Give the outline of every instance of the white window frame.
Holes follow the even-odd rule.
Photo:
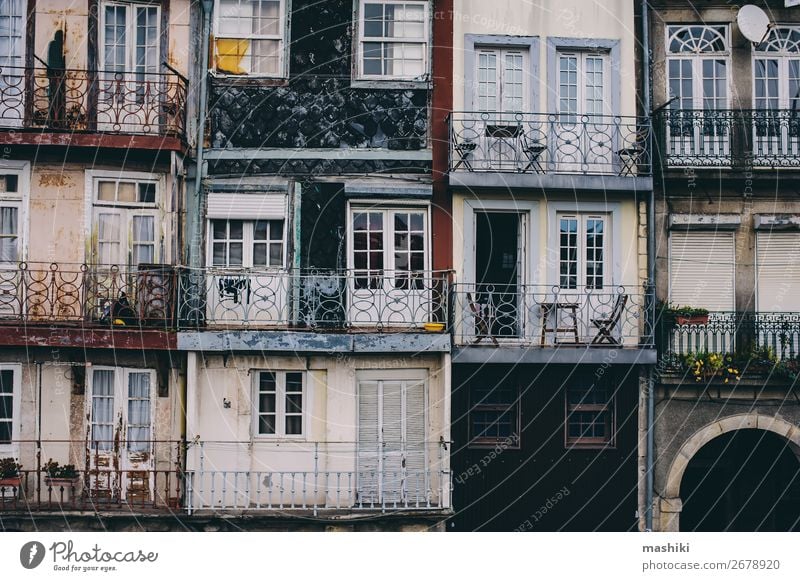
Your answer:
[[[561,219],[576,219],[578,223],[577,240],[577,281],[576,290],[590,289],[595,290],[606,290],[612,285],[614,264],[613,259],[613,244],[609,238],[612,234],[612,212],[603,212],[579,211],[571,212],[562,210],[556,213],[556,222],[555,226],[557,239],[555,248],[557,253],[556,282],[560,289],[570,289],[570,286],[561,287]],[[589,219],[600,219],[604,220],[603,241],[603,270],[602,287],[588,286],[587,281],[586,238],[586,227]]]
[[[485,112],[516,113],[526,113],[531,111],[530,94],[530,48],[526,46],[500,46],[476,44],[474,48],[474,64],[475,68],[474,75],[474,102],[476,111],[481,111],[479,90],[480,86],[480,63],[481,55],[490,54],[495,54],[497,65],[495,72],[495,82],[498,90],[495,96],[497,105],[496,110],[488,110]],[[504,63],[505,57],[510,54],[519,54],[522,58],[522,105],[519,111],[506,110],[505,103],[506,84]]]
[[[789,94],[788,72],[790,60],[796,60],[800,61],[800,46],[797,52],[793,52],[785,50],[773,51],[759,50],[759,46],[754,46],[752,51],[753,89],[753,108],[756,109],[756,63],[760,60],[775,60],[778,64],[778,110],[784,110],[791,109],[791,102],[793,98],[799,98]],[[776,25],[770,32],[767,39],[764,44],[770,43],[770,39],[776,29],[789,29],[794,30],[800,33],[800,26],[784,25]],[[763,110],[772,110],[770,107]]]
[[[120,242],[123,246],[120,250],[119,266],[133,267],[133,217],[143,216],[152,217],[154,222],[154,248],[153,263],[159,263],[161,259],[169,250],[163,246],[168,237],[165,228],[166,220],[162,217],[166,211],[165,180],[162,175],[142,172],[118,172],[99,170],[86,171],[86,187],[87,205],[85,218],[87,240],[91,241],[89,263],[99,265],[99,249],[95,226],[99,224],[97,217],[100,213],[118,213],[121,217],[121,228]],[[154,203],[99,200],[99,183],[107,181],[126,182],[134,182],[137,188],[140,183],[155,184]]]
[[[278,370],[264,369],[254,369],[252,373],[253,378],[252,387],[252,431],[254,439],[275,440],[306,440],[308,432],[309,394],[308,382],[309,374],[303,370],[282,369]],[[276,386],[275,395],[275,434],[263,434],[259,432],[260,414],[260,378],[262,373],[274,373]],[[300,414],[291,414],[301,416],[301,434],[286,434],[286,421],[287,417],[286,406],[286,376],[293,373],[300,374],[302,383],[302,408]]]
[[[112,425],[116,425],[118,419],[117,412],[122,413],[125,420],[124,425],[125,433],[121,436],[126,444],[120,451],[136,453],[137,452],[129,449],[128,431],[129,425],[127,408],[128,398],[129,378],[130,374],[148,374],[150,378],[150,436],[147,443],[149,450],[155,438],[156,421],[157,379],[155,369],[117,366],[97,365],[89,365],[86,369],[87,384],[88,392],[85,398],[85,412],[88,423],[89,445],[94,442],[92,406],[94,395],[94,371],[109,371],[113,372],[114,391],[113,396]],[[112,454],[114,450],[103,450],[97,449],[102,453]]]
[[[144,2],[124,2],[103,0],[99,6],[98,25],[99,43],[98,58],[101,71],[107,71],[104,55],[105,47],[105,24],[106,6],[122,7],[127,11],[126,23],[126,37],[127,41],[124,67],[123,72],[132,74],[157,72],[160,68],[161,28],[161,5]],[[138,25],[136,15],[136,8],[155,8],[158,31],[156,45],[156,62],[151,64],[151,70],[148,71],[146,65],[141,69],[137,66],[135,53]]]
[[[557,112],[561,118],[573,118],[569,122],[580,122],[581,115],[590,115],[589,124],[593,116],[604,115],[612,115],[611,102],[611,57],[609,52],[605,51],[559,48],[556,52],[557,81],[559,86],[555,87],[557,102]],[[601,58],[602,64],[603,85],[602,112],[587,113],[586,77],[587,59]],[[561,61],[564,57],[576,59],[576,83],[576,112],[562,112],[561,107]]]
[[[429,53],[431,41],[430,4],[428,0],[357,0],[356,26],[358,30],[357,41],[355,49],[355,66],[357,79],[363,81],[427,81],[430,77],[430,57]],[[364,19],[366,3],[373,4],[401,4],[423,6],[423,37],[415,38],[405,38],[369,37],[365,36],[365,26]],[[363,58],[363,45],[368,42],[418,44],[422,45],[423,71],[422,75],[416,77],[400,75],[369,75],[364,73]]]
[[[12,399],[11,443],[0,443],[0,455],[5,457],[10,456],[18,459],[21,419],[21,385],[22,365],[15,363],[0,363],[0,370],[9,370],[13,372]]]
[[[724,60],[726,73],[726,102],[723,109],[730,108],[732,93],[732,78],[731,37],[729,25],[716,25],[697,23],[682,25],[666,25],[665,30],[665,82],[666,98],[670,99],[674,97],[671,93],[669,67],[672,61],[690,60],[692,64],[692,110],[705,110],[703,90],[703,62],[707,60]],[[724,41],[726,46],[724,51],[712,51],[696,53],[692,52],[671,52],[669,46],[674,30],[687,27],[720,28],[724,30]],[[673,102],[671,108],[676,109],[685,109],[681,103],[683,97]],[[710,110],[719,110],[718,107]]]
[[[207,229],[207,266],[211,268],[224,269],[257,269],[267,271],[281,271],[286,269],[287,251],[287,220],[280,218],[257,218],[253,219],[231,218],[207,218]],[[243,238],[242,265],[214,265],[214,250],[213,225],[214,221],[224,221],[228,223],[228,233],[230,228],[229,223],[233,221],[241,221],[243,225]],[[254,240],[255,222],[283,222],[283,229],[281,241],[282,248],[281,265],[277,266],[264,265],[254,266],[254,245],[264,243],[268,245],[278,241],[268,241]],[[267,252],[267,260],[269,260],[269,252]],[[229,262],[227,255],[225,263]],[[270,233],[273,226],[269,226]],[[230,238],[224,240],[229,242]]]
[[[30,181],[30,162],[0,161],[0,175],[17,175],[17,192],[0,192],[0,206],[17,208],[17,260],[13,262],[0,262],[0,267],[16,268],[19,262],[24,262],[27,258],[29,231],[29,223],[28,212]]]
[[[347,266],[349,271],[355,271],[354,256],[354,228],[353,222],[356,215],[364,213],[382,213],[384,217],[383,239],[384,245],[383,251],[384,255],[382,272],[389,272],[394,274],[398,272],[395,268],[394,225],[394,213],[423,213],[424,241],[424,267],[422,271],[412,271],[409,263],[409,269],[401,272],[419,272],[426,273],[430,272],[431,248],[430,205],[416,202],[405,205],[401,203],[394,203],[390,205],[381,205],[359,202],[357,203],[348,203],[347,244]],[[357,269],[361,271],[365,269]]]
[[[290,42],[288,41],[290,28],[291,0],[280,0],[279,17],[281,34],[277,35],[231,34],[219,35],[219,18],[221,14],[220,0],[215,0],[212,22],[212,59],[210,65],[210,71],[214,76],[240,78],[240,77],[274,79],[288,79],[289,49]],[[217,39],[262,40],[277,40],[279,44],[278,57],[279,61],[277,74],[266,73],[255,73],[251,72],[238,74],[217,71],[217,52],[216,43]]]

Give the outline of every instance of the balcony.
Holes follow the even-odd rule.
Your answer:
[[[190,513],[220,513],[253,514],[269,512],[318,514],[322,513],[442,511],[450,508],[450,479],[448,446],[446,442],[406,442],[382,441],[366,446],[364,442],[260,442],[249,443],[204,442],[192,447],[187,455],[186,510]],[[253,456],[249,462],[254,468],[242,469],[233,466],[229,460],[245,453]],[[233,449],[241,449],[236,455],[230,453]]]
[[[161,441],[139,440],[131,446],[115,441],[93,441],[90,446],[86,441],[46,440],[41,442],[27,441],[12,441],[10,446],[29,451],[35,462],[22,461],[23,466],[33,464],[35,468],[24,468],[20,470],[17,478],[0,478],[0,512],[93,512],[100,511],[112,513],[172,513],[181,506],[184,495],[184,474],[181,457],[183,444],[177,441]],[[62,465],[69,464],[70,452],[81,458],[82,462],[71,474],[48,474],[41,458],[55,458]],[[158,468],[153,458],[158,458]]]
[[[735,168],[747,171],[756,168],[800,168],[800,112],[791,110],[699,110],[667,109],[660,112],[657,119],[658,143],[661,153],[661,162],[663,167]]]
[[[449,166],[451,181],[462,182],[466,185],[485,185],[487,174],[502,174],[500,183],[547,187],[586,188],[601,187],[600,182],[576,179],[582,176],[602,177],[606,188],[626,189],[638,184],[635,179],[651,176],[651,163],[647,146],[650,134],[650,124],[645,118],[595,115],[570,115],[531,113],[454,112],[449,116],[450,132]]]
[[[515,345],[527,347],[539,347],[644,348],[653,346],[652,327],[645,312],[652,292],[620,286],[610,286],[600,289],[581,288],[565,289],[549,285],[455,284],[454,289],[454,342],[459,345]]]
[[[181,143],[185,137],[186,121],[187,79],[172,69],[166,73],[117,72],[70,69],[2,67],[0,71],[0,128],[15,129],[11,137],[4,137],[9,143],[52,144],[89,144],[100,141],[91,139],[91,134],[127,135],[139,138],[155,136],[162,147],[170,147],[170,139]],[[137,143],[147,143],[142,138]]]
[[[187,271],[181,279],[179,305],[182,328],[215,327],[247,329],[285,329],[369,331],[393,332],[400,331],[444,330],[447,322],[447,304],[448,278],[446,273],[436,272],[380,271],[362,272],[356,271],[312,272],[206,268]]]
[[[157,264],[141,264],[136,267],[122,267],[111,265],[21,263],[17,265],[0,265],[0,324],[51,325],[55,323],[79,326],[132,327],[166,328],[174,326],[174,295],[176,287],[176,272],[172,266]]]

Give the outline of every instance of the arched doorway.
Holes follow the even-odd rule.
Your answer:
[[[738,429],[717,436],[700,447],[686,464],[680,484],[680,498],[682,503],[680,531],[787,531],[800,530],[800,463],[791,442],[774,432],[757,429]]]

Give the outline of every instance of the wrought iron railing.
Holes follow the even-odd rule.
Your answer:
[[[707,318],[703,317],[684,318],[664,315],[659,322],[659,350],[666,361],[675,356],[683,356],[693,353],[734,353],[738,351],[752,352],[756,350],[768,350],[776,360],[797,358],[800,354],[800,313],[788,312],[710,312]]]
[[[362,272],[357,271],[313,272],[207,268],[203,269],[186,269],[181,279],[179,301],[181,327],[212,325],[240,327],[292,327],[314,329],[380,329],[384,330],[421,329],[433,323],[435,330],[443,330],[447,320],[447,305],[448,279],[446,273],[434,272],[384,271]]]
[[[656,146],[660,149],[661,165],[667,167],[737,167],[743,169],[765,167],[790,167],[800,168],[800,111],[788,110],[705,110],[667,109],[659,112],[656,122],[658,137]]]
[[[184,137],[186,126],[187,79],[175,72],[149,73],[130,71],[97,71],[73,69],[2,67],[0,71],[0,126],[75,132],[95,132]]]
[[[268,511],[307,511],[314,514],[335,511],[399,511],[440,510],[450,508],[449,444],[445,442],[378,441],[372,442],[256,442],[208,442],[199,443],[188,450],[187,458],[186,508],[189,513],[205,511],[238,513]],[[248,469],[230,461],[242,454],[231,454],[231,449],[245,449],[250,456]]]
[[[607,286],[600,288],[579,287],[571,290],[552,285],[455,284],[453,293],[454,341],[458,344],[484,344],[515,343],[539,346],[573,345],[599,347],[605,346],[640,347],[653,345],[653,328],[647,313],[648,298],[653,296],[651,292],[637,287]]]
[[[546,174],[565,174],[647,176],[652,173],[649,150],[650,122],[644,118],[617,116],[528,113],[454,112],[449,115],[450,133],[450,172],[512,172]]]
[[[136,267],[121,267],[114,265],[78,265],[21,263],[17,265],[0,265],[0,324],[11,322],[42,323],[65,322],[114,326],[173,326],[176,283],[175,267],[157,264],[141,264]]]
[[[148,512],[180,509],[183,504],[185,485],[183,462],[185,444],[179,441],[136,440],[137,447],[147,449],[146,453],[130,451],[123,437],[112,441],[45,440],[37,441],[11,441],[10,446],[19,450],[19,460],[23,466],[16,476],[0,477],[0,511],[111,511],[116,510]],[[47,472],[45,458],[57,461],[62,469],[69,464],[74,469],[69,472]]]

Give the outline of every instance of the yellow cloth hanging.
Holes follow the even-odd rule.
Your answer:
[[[216,47],[216,70],[221,73],[232,74],[246,74],[248,71],[241,66],[241,62],[247,54],[250,47],[250,40],[244,39],[216,39],[215,43]]]

